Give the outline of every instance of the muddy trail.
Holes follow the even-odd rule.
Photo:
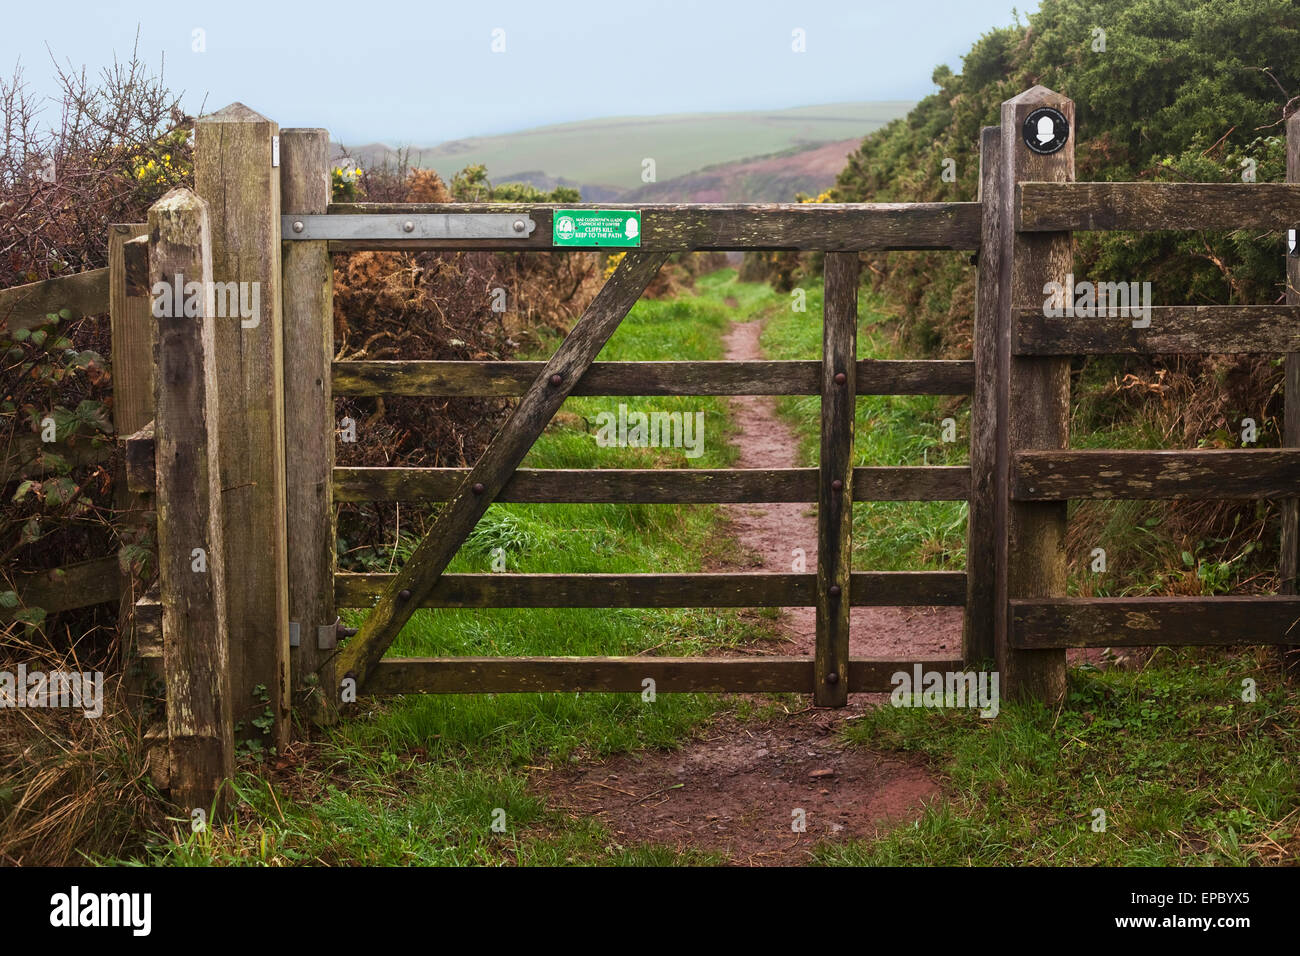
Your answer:
[[[892,658],[943,659],[960,654],[962,611],[961,607],[854,607],[851,611],[850,654],[857,658],[888,659]],[[815,571],[817,560],[817,535],[815,511],[808,503],[728,505],[729,522],[736,541],[746,551],[762,561],[753,570],[790,572],[797,547],[806,553],[806,570]],[[799,467],[797,438],[791,428],[778,417],[774,396],[745,396],[731,399],[733,418],[739,430],[736,440],[740,453],[735,467],[750,469]],[[784,608],[781,625],[787,643],[772,650],[777,654],[813,655],[815,643],[815,609],[810,607]],[[760,346],[761,322],[735,323],[725,340],[728,360],[756,360],[764,358]]]
[[[556,810],[600,818],[622,844],[652,843],[720,855],[735,865],[796,865],[808,862],[818,843],[867,838],[918,815],[925,802],[940,793],[936,779],[915,759],[843,746],[838,731],[866,707],[879,706],[885,695],[852,695],[848,709],[832,710],[811,707],[764,721],[723,719],[677,750],[644,752],[542,774],[532,783]],[[851,611],[851,655],[879,659],[944,659],[960,653],[961,608],[863,607]],[[816,569],[816,517],[811,504],[726,505],[726,520],[746,570],[791,571],[797,547],[804,550],[807,570]],[[778,415],[774,396],[746,396],[731,399],[739,456],[735,468],[798,468],[798,441],[793,431]],[[785,608],[777,624],[782,639],[748,649],[752,654],[813,655],[816,612],[811,608]],[[760,320],[734,324],[725,338],[727,360],[762,359]]]

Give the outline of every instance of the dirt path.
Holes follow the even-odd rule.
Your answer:
[[[856,607],[851,610],[850,654],[858,658],[889,659],[893,658],[942,659],[960,652],[962,610],[955,607]],[[728,505],[728,513],[735,538],[743,548],[761,558],[761,570],[791,572],[794,548],[806,551],[806,568],[816,570],[817,538],[815,513],[809,504]],[[733,418],[738,428],[739,468],[798,468],[798,441],[789,426],[778,417],[775,398],[768,396],[745,396],[732,399]],[[782,623],[789,643],[774,653],[812,655],[815,642],[815,610],[809,607],[785,608]],[[728,360],[755,360],[764,358],[760,346],[761,322],[735,323],[725,339]]]
[[[674,751],[633,753],[591,765],[542,773],[531,782],[553,807],[580,817],[598,816],[623,844],[650,843],[723,854],[737,865],[789,865],[807,862],[816,843],[867,837],[918,815],[924,803],[941,793],[937,781],[918,761],[843,745],[837,731],[865,707],[879,704],[885,695],[854,695],[843,712],[809,708],[760,722],[726,718]],[[951,657],[960,649],[961,609],[869,607],[851,610],[851,653],[856,657],[926,659]],[[727,505],[729,530],[746,556],[746,568],[790,572],[795,548],[803,548],[808,571],[816,568],[816,518],[811,506],[803,504]],[[794,433],[778,416],[774,397],[748,396],[731,399],[739,449],[738,469],[798,467],[798,446]],[[786,608],[779,623],[785,641],[761,647],[761,653],[813,655],[816,615],[813,608]],[[725,339],[728,360],[761,359],[760,322],[735,323]]]

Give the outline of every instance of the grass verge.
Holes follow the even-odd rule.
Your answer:
[[[1071,668],[1067,700],[1060,709],[1006,704],[995,721],[984,720],[968,712],[883,707],[852,722],[845,737],[855,745],[921,754],[945,779],[945,795],[911,824],[886,833],[881,840],[822,847],[816,859],[826,865],[906,865],[1161,866],[1295,864],[1300,856],[1300,710],[1293,691],[1281,680],[1269,650],[1237,656],[1218,651],[1162,649],[1140,669]]]

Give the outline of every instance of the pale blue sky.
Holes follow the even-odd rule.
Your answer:
[[[604,116],[777,108],[847,101],[917,99],[932,91],[931,72],[941,62],[959,69],[960,57],[980,34],[1011,22],[1015,0],[600,0],[529,0],[525,2],[443,2],[227,0],[217,3],[176,0],[65,0],[51,5],[19,0],[6,7],[0,41],[0,71],[7,76],[21,59],[27,79],[39,92],[54,92],[49,50],[58,58],[95,71],[129,53],[139,26],[141,54],[155,67],[165,55],[165,76],[193,112],[205,98],[208,111],[239,100],[286,126],[323,126],[340,141],[427,145],[450,139]],[[806,31],[806,53],[792,52],[792,30]],[[504,30],[505,53],[491,51],[495,29]],[[194,30],[204,30],[205,52],[194,52]],[[1036,8],[1036,0],[1019,0],[1022,13]]]

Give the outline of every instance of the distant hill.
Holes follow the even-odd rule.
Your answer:
[[[819,158],[808,157],[793,162],[792,167],[815,166],[819,169],[807,186],[797,185],[777,197],[772,190],[785,188],[779,166],[808,147],[854,140],[853,148],[866,135],[908,112],[914,104],[907,101],[874,101],[811,106],[780,110],[606,118],[537,128],[501,135],[458,140],[410,150],[410,162],[435,169],[445,180],[469,164],[485,164],[492,182],[529,181],[540,186],[559,182],[580,187],[586,200],[611,201],[627,195],[650,197],[685,195],[681,190],[726,191],[737,188],[722,181],[770,182],[761,198],[788,198],[799,189],[809,191],[829,185],[835,175],[821,176]],[[349,154],[368,164],[380,163],[395,151],[383,143],[348,148]],[[734,176],[716,167],[759,162],[754,156],[777,164],[737,172]],[[644,159],[654,159],[656,183],[642,182]],[[790,182],[801,182],[802,173],[790,172]],[[683,177],[702,176],[698,182]]]
[[[848,156],[860,147],[862,139],[854,138],[824,144],[792,149],[773,154],[716,165],[664,181],[648,184],[621,197],[621,202],[789,202],[800,192],[814,196],[833,185]]]

